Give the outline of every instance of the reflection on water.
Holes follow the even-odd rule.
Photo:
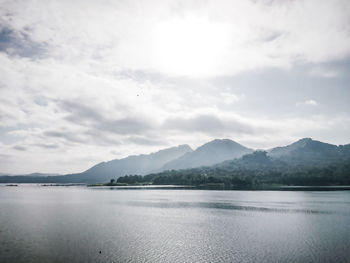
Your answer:
[[[128,204],[136,206],[152,207],[167,208],[205,208],[224,209],[235,210],[258,211],[266,212],[293,213],[305,213],[322,214],[326,214],[333,213],[330,211],[309,210],[307,209],[298,209],[282,208],[264,207],[252,206],[238,205],[230,203],[205,202],[153,202],[137,201],[133,201],[128,203]]]
[[[350,191],[328,192],[228,191],[172,190],[125,190],[93,189],[80,186],[64,187],[20,186],[18,187],[0,187],[0,262],[350,262]]]

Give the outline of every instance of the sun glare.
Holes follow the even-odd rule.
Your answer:
[[[220,62],[223,58],[224,51],[226,47],[228,33],[224,25],[217,23],[210,22],[209,20],[196,18],[181,19],[169,20],[158,25],[156,29],[156,43],[158,58],[157,56],[158,64],[167,71],[174,74],[185,75],[204,76],[208,74],[215,68],[220,67]]]

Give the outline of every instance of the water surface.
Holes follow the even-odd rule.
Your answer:
[[[21,185],[17,187],[0,186],[0,262],[350,262],[350,191],[319,192],[301,191],[219,191],[162,189],[142,190],[120,190],[89,188],[82,186],[60,187],[46,187],[31,185]]]

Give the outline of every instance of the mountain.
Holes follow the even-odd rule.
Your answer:
[[[0,174],[0,183],[47,183],[56,182],[57,179],[62,177],[63,176],[55,173],[31,173],[29,174],[19,174],[15,175],[9,174]]]
[[[12,174],[4,173],[0,173],[0,176],[19,176],[36,177],[42,177],[53,176],[57,176],[60,174],[56,173],[42,173],[34,172],[36,173],[24,174]]]
[[[195,151],[189,152],[180,157],[165,164],[162,168],[162,170],[182,169],[198,167],[203,166],[209,166],[227,160],[238,158],[246,154],[253,152],[253,150],[245,147],[231,140],[227,139],[216,139],[197,148]]]
[[[188,145],[178,145],[180,146],[164,149],[154,153],[131,156],[121,159],[117,159],[106,162],[102,162],[81,173],[71,174],[56,176],[40,176],[40,174],[33,174],[26,176],[0,176],[0,183],[75,183],[97,183],[109,181],[111,179],[116,179],[127,174],[139,174],[144,175],[160,169],[164,164],[185,154],[186,153],[193,151]]]
[[[282,147],[277,147],[270,150],[268,154],[272,157],[281,159],[285,161],[292,162],[297,162],[301,163],[310,162],[323,162],[325,163],[334,162],[338,160],[342,160],[348,156],[350,156],[350,149],[349,145],[342,146],[338,146],[326,143],[321,142],[310,138],[303,138],[289,145]]]
[[[149,155],[144,154],[135,156],[130,156],[122,159],[118,159],[106,162],[100,163],[92,167],[81,174],[84,178],[85,177],[89,179],[96,178],[99,182],[108,181],[112,178],[117,178],[126,174],[137,174],[142,175],[150,173],[161,168],[164,164],[185,154],[194,151],[187,145],[181,145],[179,146],[170,148],[158,151],[159,152],[148,154]]]
[[[36,173],[32,173],[23,175],[24,176],[39,177],[55,176],[56,176],[60,175],[56,173],[42,173],[34,172]]]

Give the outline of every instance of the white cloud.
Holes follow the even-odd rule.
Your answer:
[[[227,105],[233,104],[239,101],[240,101],[240,97],[236,95],[229,92],[221,92],[220,94],[225,104],[229,104]]]
[[[336,70],[324,68],[325,67],[316,67],[312,69],[311,69],[309,73],[310,75],[315,76],[320,76],[326,78],[334,78],[338,76],[340,74]]]
[[[109,71],[116,69],[132,69],[151,70],[173,75],[206,76],[233,74],[241,71],[266,67],[289,68],[295,63],[306,62],[318,63],[343,58],[350,55],[350,40],[348,20],[350,5],[348,1],[317,1],[313,0],[280,2],[250,1],[214,1],[182,3],[175,1],[158,1],[59,1],[19,1],[2,4],[1,12],[2,24],[20,34],[25,34],[33,43],[45,43],[48,56],[84,67],[94,67],[94,70]]]
[[[348,16],[350,4],[346,1],[297,1],[268,3],[264,1],[191,1],[181,2],[169,0],[155,1],[0,1],[0,34],[6,31],[6,37],[0,39],[0,129],[6,130],[0,140],[0,155],[1,170],[16,172],[76,172],[84,170],[100,161],[154,151],[164,147],[187,143],[195,147],[216,137],[231,138],[252,147],[265,147],[297,138],[301,133],[326,132],[342,123],[344,135],[348,129],[347,116],[343,116],[333,123],[329,123],[326,117],[312,119],[292,115],[275,117],[254,104],[260,96],[245,98],[245,91],[236,91],[237,86],[222,87],[210,78],[261,70],[273,67],[289,69],[301,63],[311,63],[317,68],[318,63],[345,58],[350,53]],[[297,105],[318,106],[315,100],[305,100]]]
[[[311,100],[306,100],[301,102],[297,102],[296,104],[297,108],[299,106],[307,105],[305,106],[317,106],[318,104],[315,100],[309,99]]]

